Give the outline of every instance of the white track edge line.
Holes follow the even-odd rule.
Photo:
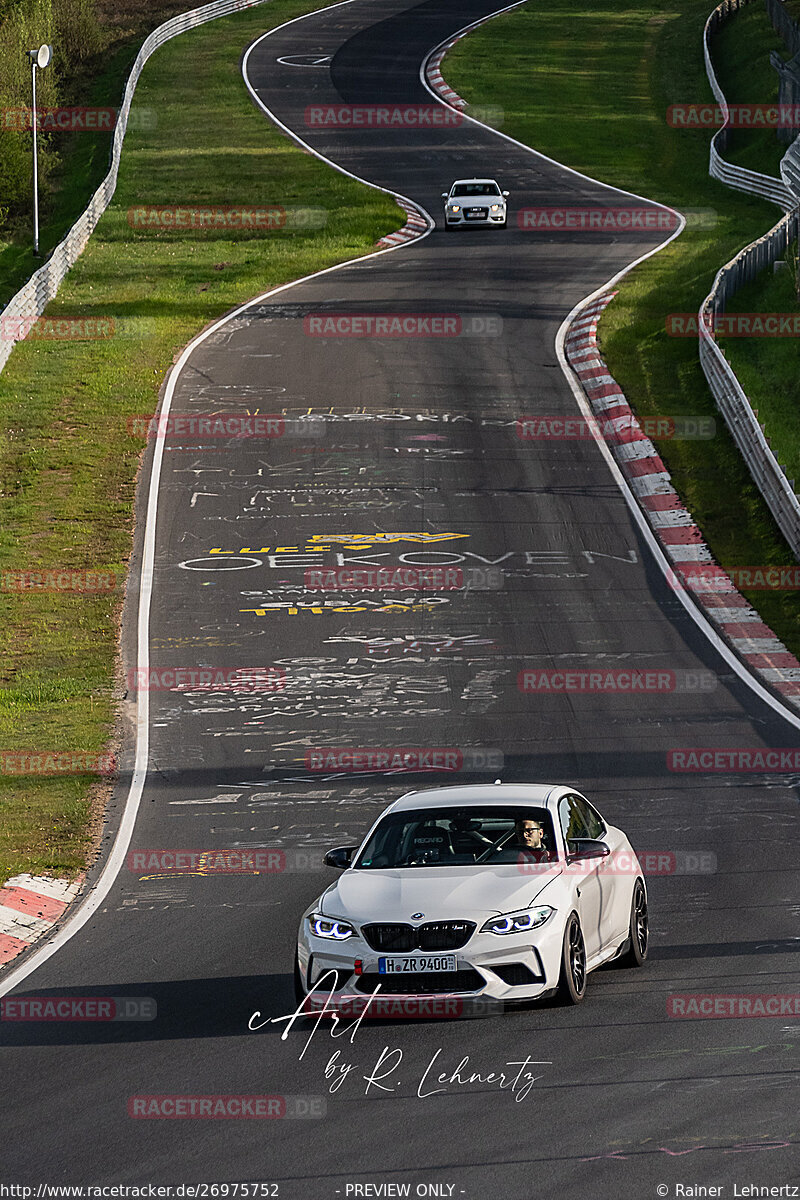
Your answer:
[[[608,184],[567,165],[521,142],[507,134],[484,123],[448,102],[430,86],[426,76],[427,67],[431,57],[442,48],[447,46],[451,39],[458,39],[478,26],[495,17],[506,13],[527,3],[529,0],[515,0],[515,2],[464,26],[449,38],[439,43],[424,58],[419,71],[419,79],[430,95],[461,115],[465,119],[505,140],[540,159],[592,184],[663,208],[673,212],[677,211],[664,203],[614,185]],[[677,237],[686,224],[683,217],[683,225],[672,235]],[[656,249],[661,250],[673,238],[669,238]],[[648,257],[647,253],[637,263]]]
[[[4,996],[49,959],[63,945],[87,922],[112,888],[131,838],[147,773],[149,697],[147,692],[137,693],[137,740],[134,774],[123,816],[109,860],[87,898],[49,941],[0,981],[0,997]],[[576,314],[636,266],[668,245],[685,228],[685,218],[668,205],[596,180],[462,113],[466,119],[492,132],[524,150],[594,184],[668,209],[680,217],[681,227],[655,249],[640,257],[577,304],[561,325],[556,336],[556,348],[562,370],[584,416],[594,415],[565,358],[564,343],[570,323]],[[170,371],[160,415],[168,416],[176,379],[194,348],[232,318],[269,297],[330,272],[406,248],[408,242],[351,259],[277,287],[249,301],[224,316],[190,342]],[[244,82],[257,104],[293,139],[326,164],[361,183],[403,200],[424,213],[431,225],[416,241],[428,236],[435,226],[429,212],[408,198],[355,175],[320,154],[285,126],[257,96],[245,72],[250,53],[261,41],[289,25],[356,0],[341,0],[337,3],[290,20],[258,37],[247,49],[241,66]],[[712,624],[678,588],[678,598],[705,636],[755,693],[799,730],[800,718],[789,712],[755,679],[714,630]],[[596,431],[592,433],[663,575],[672,569],[609,450]],[[148,495],[145,542],[145,558],[154,551],[157,496],[163,450],[157,439]],[[142,567],[138,631],[140,640],[138,659],[149,668],[149,640],[141,641],[142,631],[149,632],[149,614],[152,585],[152,554],[149,579],[145,577],[145,562]],[[423,71],[430,57],[446,42],[442,42],[424,57],[419,77],[430,94],[441,103],[446,102],[429,87]],[[519,6],[528,0],[521,0],[490,15],[494,17]],[[488,18],[459,29],[457,36]]]
[[[633,192],[607,184],[566,165],[463,113],[466,119],[494,133],[524,150],[585,180],[672,211],[680,218],[680,226],[661,244],[632,262],[575,305],[557,331],[555,345],[561,368],[585,418],[594,418],[594,413],[567,360],[564,345],[570,327],[577,315],[637,266],[662,250],[683,231],[687,222],[682,214],[670,206]],[[703,634],[745,684],[776,713],[800,731],[800,718],[767,689],[718,634],[709,618],[683,588],[675,588],[675,592],[684,608]],[[590,429],[657,564],[667,580],[674,571],[618,464],[599,432],[590,420]],[[420,69],[420,79],[430,94],[447,103],[427,84],[426,69],[430,58],[451,40],[446,38],[426,56]],[[454,37],[458,38],[484,22],[485,17],[462,27]],[[518,7],[528,0],[517,1],[491,15],[496,16]]]
[[[31,952],[19,966],[0,976],[0,997],[6,995],[46,962],[82,928],[106,898],[118,875],[131,839],[147,775],[149,754],[149,695],[147,691],[137,692],[136,745],[134,770],[121,822],[109,857],[97,881],[82,899],[78,896],[75,911],[67,916],[58,930],[45,944]],[[249,52],[263,39],[293,23],[289,21],[262,35],[249,47],[241,66],[244,82],[258,104],[280,127],[322,161],[357,181],[406,202],[413,208],[423,213],[429,224],[426,231],[413,240],[355,257],[281,285],[247,301],[216,321],[190,341],[169,371],[159,416],[168,417],[177,380],[193,350],[229,321],[273,295],[337,270],[401,250],[429,235],[436,225],[425,209],[409,199],[354,175],[324,157],[297,137],[275,117],[254,92],[245,73]],[[137,626],[137,665],[149,672],[149,621],[155,548],[155,531],[158,514],[158,493],[163,455],[163,439],[156,439],[147,501],[144,554],[140,578],[140,596]],[[340,0],[336,3],[293,19],[299,21],[356,0]]]
[[[356,0],[338,0],[338,2],[302,15],[283,23],[259,36],[246,50],[242,60],[241,71],[246,86],[252,98],[274,123],[292,139],[318,159],[342,174],[369,187],[401,200],[413,210],[422,213],[428,224],[427,231],[414,239],[418,241],[427,236],[435,229],[435,222],[431,215],[419,204],[401,193],[372,182],[354,174],[322,154],[282,122],[262,100],[252,85],[247,72],[250,55],[262,41],[291,25],[320,14],[356,2]],[[351,265],[363,258],[375,258],[380,254],[392,251],[401,247],[390,247],[376,253],[370,252],[337,266]],[[299,283],[325,272],[319,272],[294,282]]]
[[[635,521],[664,577],[668,580],[670,573],[675,574],[675,569],[670,563],[608,446],[592,422],[593,412],[586,396],[568,364],[564,345],[572,315],[596,298],[597,291],[577,305],[561,325],[556,336],[556,348],[560,364],[584,417],[590,422],[589,428],[619,487]],[[683,588],[675,586],[675,595],[701,632],[745,684],[778,715],[787,720],[796,730],[800,730],[800,716],[789,710],[765,687],[719,635],[710,620]]]

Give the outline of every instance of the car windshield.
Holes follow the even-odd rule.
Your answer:
[[[454,184],[450,194],[455,197],[476,196],[496,196],[501,194],[498,185],[492,182],[478,182],[474,183],[466,183]]]
[[[380,821],[354,866],[358,869],[387,869],[408,867],[481,865],[557,861],[552,822],[546,809],[534,806],[471,805],[463,808],[449,807],[392,812]],[[541,840],[537,833],[525,835],[523,831],[539,824],[542,828]]]

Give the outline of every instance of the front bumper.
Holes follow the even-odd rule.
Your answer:
[[[464,227],[462,228],[475,227],[479,228],[506,224],[508,210],[504,209],[496,213],[489,211],[486,216],[478,217],[466,217],[463,210],[456,214],[446,209],[444,215],[445,225],[449,228]]]
[[[559,980],[563,939],[563,925],[556,913],[540,929],[527,934],[499,935],[476,932],[462,949],[438,952],[456,957],[456,974],[379,975],[378,960],[388,952],[373,950],[361,936],[357,935],[337,945],[310,933],[304,920],[298,943],[298,961],[304,989],[369,996],[380,983],[379,995],[484,997],[505,1001],[535,999],[555,989]],[[360,972],[356,973],[355,960],[361,961]],[[334,971],[336,975],[322,980],[326,973]],[[411,953],[402,957],[415,958]]]

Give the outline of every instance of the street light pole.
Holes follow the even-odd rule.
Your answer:
[[[32,66],[32,116],[33,138],[33,234],[34,238],[33,255],[39,257],[39,215],[38,192],[38,145],[37,136],[38,130],[36,96],[36,68],[45,69],[49,63],[52,55],[52,47],[48,45],[41,45],[38,50],[28,51]]]
[[[36,81],[36,72],[37,66],[35,52],[31,52],[32,84],[32,114],[33,136],[33,231],[34,241],[33,252],[34,256],[39,256],[39,217],[38,194],[38,155],[37,132]]]

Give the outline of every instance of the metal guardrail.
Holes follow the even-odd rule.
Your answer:
[[[786,11],[782,0],[765,0],[766,9],[773,27],[784,42],[789,52],[793,56],[800,52],[800,24],[791,18]]]
[[[713,335],[713,318],[724,313],[727,301],[742,286],[785,252],[788,244],[800,234],[800,210],[796,209],[784,217],[772,230],[743,250],[718,272],[711,290],[699,310],[699,352],[701,365],[718,407],[753,477],[794,555],[800,560],[800,501],[773,452],[748,398]]]
[[[267,0],[212,0],[212,2],[168,20],[154,30],[143,43],[128,77],[114,132],[109,171],[93,195],[88,206],[47,260],[12,298],[0,314],[4,337],[0,342],[0,371],[6,363],[16,342],[24,339],[33,320],[41,316],[47,305],[55,296],[62,281],[85,247],[91,234],[111,200],[116,187],[122,147],[135,88],[145,63],[156,49],[179,34],[214,19],[260,5]]]
[[[780,163],[780,172],[784,183],[795,197],[795,203],[800,203],[800,134],[792,144]]]
[[[714,336],[713,319],[724,312],[729,298],[766,267],[778,259],[800,232],[800,190],[795,191],[795,181],[800,175],[800,137],[781,162],[781,181],[736,167],[724,161],[719,151],[727,142],[725,125],[712,139],[709,170],[711,175],[737,189],[770,199],[788,212],[775,227],[744,249],[717,273],[711,290],[701,306],[698,315],[699,357],[704,374],[717,404],[754,480],[795,557],[800,561],[800,500],[775,457],[749,400]],[[704,54],[709,82],[727,123],[729,109],[713,69],[709,49],[710,35],[727,16],[751,0],[724,0],[709,16],[704,29]]]
[[[712,177],[738,190],[759,196],[776,204],[785,211],[791,210],[798,202],[781,180],[728,163],[722,156],[722,152],[727,146],[729,139],[729,107],[717,79],[712,62],[710,48],[711,35],[728,16],[749,4],[753,0],[724,0],[710,14],[704,27],[703,44],[706,73],[715,98],[722,111],[723,127],[714,134],[711,141],[709,161],[709,172]]]
[[[786,10],[784,0],[765,0],[766,9],[774,30],[782,40],[791,58],[786,62],[777,51],[770,51],[770,63],[779,76],[779,104],[796,112],[800,111],[800,24],[790,16]],[[781,128],[777,132],[778,140],[788,145],[794,140],[800,128],[800,120],[793,119],[790,126]]]
[[[770,64],[778,75],[779,84],[778,105],[784,116],[776,131],[778,141],[787,145],[791,144],[800,130],[800,52],[787,62],[774,49],[769,56]]]

